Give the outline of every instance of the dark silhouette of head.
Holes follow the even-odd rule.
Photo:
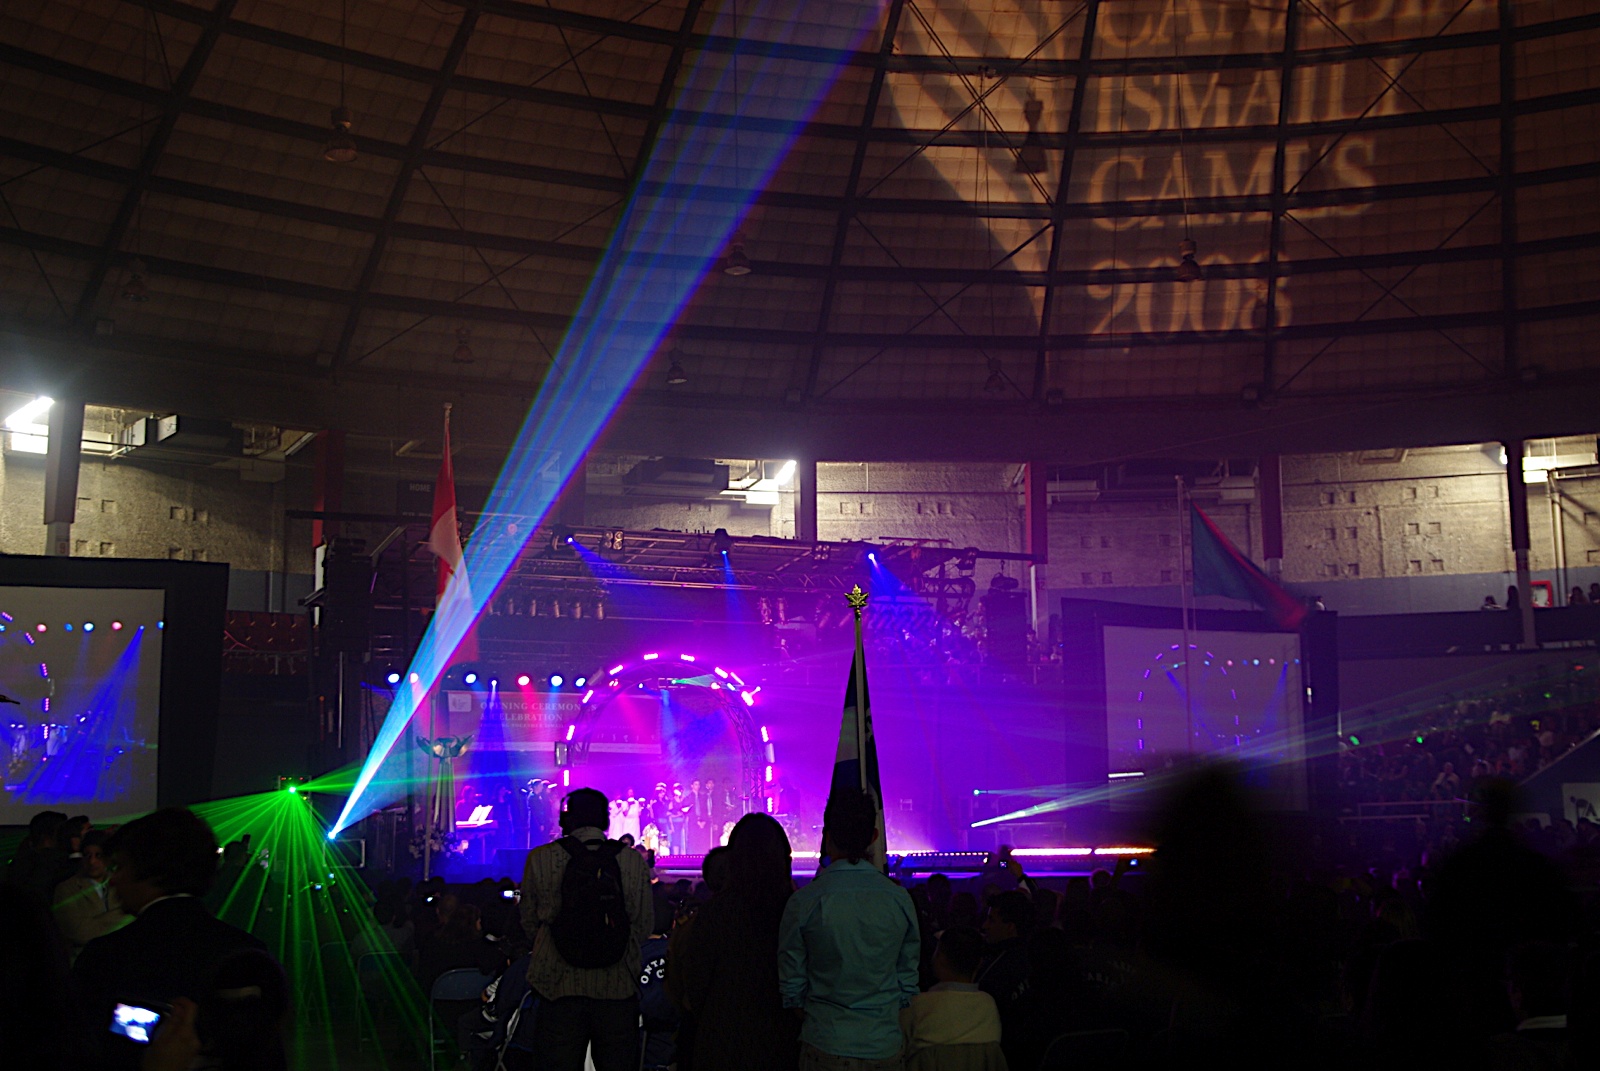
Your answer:
[[[563,833],[570,834],[581,828],[597,828],[603,830],[609,825],[609,802],[604,794],[592,788],[580,788],[568,794],[564,799],[560,819],[560,827]]]
[[[831,841],[836,854],[852,863],[860,862],[865,856],[869,847],[876,837],[876,809],[872,797],[865,792],[853,790],[831,792],[825,811],[824,820],[825,835]]]
[[[129,910],[138,911],[155,896],[178,894],[201,896],[208,891],[216,875],[218,860],[216,840],[208,824],[186,808],[169,806],[120,827],[108,840],[106,847],[113,869],[113,884]]]
[[[758,919],[771,922],[774,928],[793,889],[790,842],[781,825],[767,814],[753,813],[745,816],[736,824],[729,838],[728,879],[724,894],[739,902]]]

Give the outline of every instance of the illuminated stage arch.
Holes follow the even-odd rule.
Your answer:
[[[771,796],[767,790],[774,778],[775,750],[767,727],[758,723],[752,713],[760,687],[747,684],[736,672],[699,662],[693,654],[649,652],[636,659],[596,671],[588,679],[578,715],[567,725],[563,743],[557,745],[557,765],[565,768],[586,761],[594,728],[614,701],[633,687],[642,686],[659,690],[700,689],[713,700],[715,707],[735,732],[739,751],[739,794],[746,812],[769,809]]]

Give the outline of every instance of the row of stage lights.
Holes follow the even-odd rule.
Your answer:
[[[558,673],[541,678],[524,673],[514,678],[516,685],[522,688],[545,686],[552,690],[559,690],[568,685],[569,678]],[[462,683],[470,687],[477,685],[486,678],[474,671],[470,671],[462,676]],[[385,681],[392,686],[400,684],[403,678],[399,671],[390,671],[386,676]],[[570,679],[570,684],[574,689],[581,690],[587,685],[587,677],[578,676]],[[500,683],[498,676],[489,676],[485,682],[492,688],[498,688]],[[411,683],[418,683],[420,678],[415,672],[409,675]]]
[[[96,632],[97,624],[91,620],[80,623],[65,622],[60,625],[61,630],[68,633],[79,631],[86,633]],[[0,613],[0,632],[6,632],[14,623],[14,619],[10,614]],[[33,625],[33,632],[43,634],[49,632],[49,625],[43,621]],[[121,620],[113,620],[108,624],[111,631],[121,631],[126,627]],[[155,626],[159,630],[164,629],[164,621],[158,621]],[[139,625],[140,630],[145,626]]]

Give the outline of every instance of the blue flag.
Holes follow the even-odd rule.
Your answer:
[[[868,857],[880,870],[886,867],[886,852],[884,814],[877,751],[872,726],[868,696],[866,664],[860,630],[858,626],[855,651],[845,695],[840,735],[829,793],[854,790],[868,792],[874,802],[878,835],[868,851]]]

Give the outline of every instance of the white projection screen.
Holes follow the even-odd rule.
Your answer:
[[[1274,810],[1304,810],[1307,804],[1304,717],[1305,685],[1302,672],[1300,640],[1298,633],[1191,630],[1186,638],[1180,629],[1105,626],[1103,633],[1109,775],[1153,777],[1179,761],[1201,754],[1237,762],[1264,806]]]
[[[0,703],[0,725],[5,746],[0,824],[25,824],[34,813],[51,809],[106,818],[145,813],[157,807],[157,766],[165,592],[159,589],[0,586],[0,691],[10,702]]]

